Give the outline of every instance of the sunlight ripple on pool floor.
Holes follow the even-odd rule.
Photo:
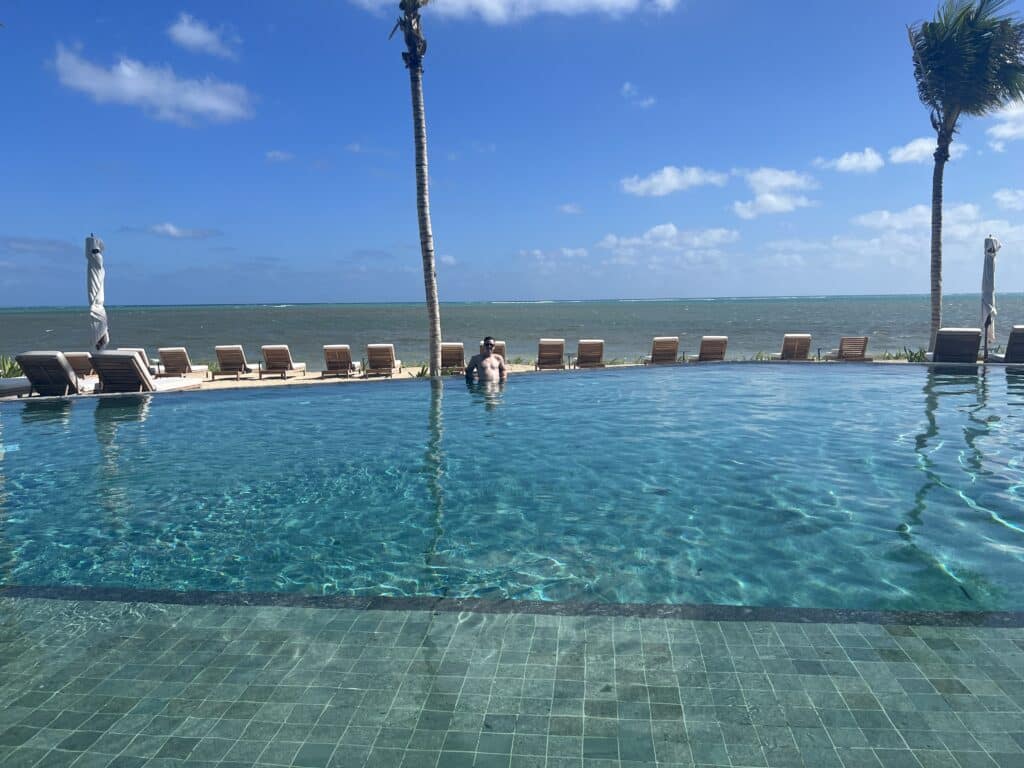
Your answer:
[[[456,377],[440,393],[423,382],[22,403],[0,406],[0,443],[20,447],[0,454],[0,584],[73,585],[350,595],[443,595],[566,601],[821,607],[905,610],[1019,610],[1024,608],[1024,467],[1024,380],[998,369],[983,376],[941,374],[918,367],[749,364],[517,377],[499,394],[470,390]]]

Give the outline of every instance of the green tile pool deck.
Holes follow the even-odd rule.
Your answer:
[[[0,766],[299,766],[594,768],[657,766],[961,768],[1024,766],[1024,627],[726,620],[505,612],[179,604],[0,597]]]

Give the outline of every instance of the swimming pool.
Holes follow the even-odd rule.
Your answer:
[[[13,403],[0,406],[0,585],[69,585],[242,592],[506,598],[590,603],[713,604],[890,610],[1021,610],[1024,602],[1024,377],[994,369],[984,375],[942,374],[917,366],[728,365],[615,370],[514,377],[502,391],[485,392],[450,379],[440,391],[421,381]]]

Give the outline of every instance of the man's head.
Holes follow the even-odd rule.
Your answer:
[[[495,344],[494,338],[490,336],[486,336],[483,340],[483,345],[486,351],[490,352],[493,351]]]

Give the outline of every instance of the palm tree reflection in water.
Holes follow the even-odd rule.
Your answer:
[[[983,581],[981,574],[957,569],[955,573],[932,552],[918,545],[914,538],[914,528],[923,525],[929,497],[934,491],[965,495],[967,489],[959,489],[952,483],[957,478],[944,477],[932,456],[944,446],[945,440],[940,436],[939,417],[941,400],[946,399],[947,408],[967,413],[968,424],[963,427],[963,437],[968,449],[968,453],[960,452],[960,463],[972,482],[978,473],[984,472],[984,456],[977,441],[989,434],[990,428],[986,413],[988,404],[988,382],[984,369],[980,374],[976,367],[954,368],[933,367],[927,371],[924,389],[926,428],[914,438],[917,464],[926,479],[915,494],[914,504],[906,520],[897,530],[908,546],[906,560],[926,560],[955,580],[962,594],[969,600],[975,600],[960,575],[969,575],[972,581]],[[965,399],[972,396],[975,402],[969,404]],[[956,520],[946,520],[946,524],[955,525]]]
[[[443,381],[437,377],[430,380],[431,389],[430,404],[428,419],[428,440],[426,445],[425,466],[427,484],[433,507],[433,534],[424,553],[425,565],[431,580],[436,583],[439,593],[444,597],[447,593],[447,586],[443,577],[443,572],[438,565],[438,545],[444,534],[443,522],[444,514],[443,481],[444,470],[443,441]]]

